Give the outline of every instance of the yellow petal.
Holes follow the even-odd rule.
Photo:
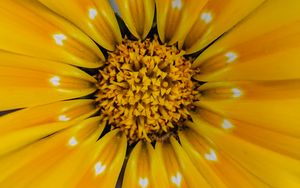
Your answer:
[[[59,186],[64,180],[78,172],[71,167],[78,167],[80,163],[85,165],[84,160],[78,160],[79,152],[87,158],[89,149],[91,149],[101,133],[104,127],[103,122],[99,128],[100,118],[96,117],[97,118],[91,118],[81,122],[77,125],[53,135],[45,138],[32,144],[25,148],[4,157],[0,159],[0,169],[6,171],[0,175],[0,187],[42,187],[31,185],[41,183],[44,177],[50,178],[51,183],[43,187],[52,187],[57,184]],[[68,173],[61,173],[64,171],[56,171],[56,175],[62,179],[51,179],[55,177],[50,177],[51,173],[60,167],[62,164],[69,165],[65,170],[70,172]],[[77,162],[72,165],[67,162],[68,159],[73,162]],[[72,182],[77,179],[71,179]],[[72,170],[73,174],[70,171]]]
[[[66,122],[75,120],[75,121],[84,119],[94,114],[97,110],[94,104],[93,100],[79,99],[80,100],[63,101],[50,104],[23,109],[0,117],[0,135],[7,134],[16,131],[40,125],[45,124],[60,122]]]
[[[22,69],[26,70],[26,69],[48,73],[55,73],[59,75],[72,77],[95,83],[97,82],[95,78],[75,67],[60,63],[59,61],[55,61],[47,60],[20,55],[0,50],[0,67],[9,67]]]
[[[234,161],[224,154],[221,150],[217,150],[215,147],[194,131],[189,129],[187,129],[179,132],[180,141],[184,149],[187,153],[195,166],[201,173],[212,187],[221,188],[242,187],[246,188],[259,187],[269,187],[246,171],[241,167]]]
[[[91,162],[86,172],[79,182],[76,187],[78,188],[87,187],[92,188],[96,188],[100,186],[110,188],[115,188],[125,157],[127,145],[127,140],[125,135],[120,133],[117,129],[108,133],[95,144],[93,149],[90,154],[91,159],[90,162]]]
[[[299,176],[300,172],[300,164],[299,160],[296,160],[264,148],[253,144],[220,130],[212,126],[203,120],[198,114],[192,113],[193,123],[188,123],[189,128],[190,127],[201,135],[207,140],[208,140],[214,144],[221,150],[233,159],[243,167],[263,181],[268,184],[272,187],[278,187],[282,188],[287,187],[295,187],[295,188],[300,186],[300,180]]]
[[[0,145],[0,156],[1,156],[17,149],[33,142],[56,132],[70,126],[72,122],[66,122],[64,123],[53,123],[45,124],[17,131],[3,135],[1,135],[0,140],[2,143],[6,143]]]
[[[198,51],[204,48],[224,33],[230,29],[242,20],[266,0],[242,0],[244,1],[236,0],[210,0],[207,4],[202,10],[196,17],[198,18],[194,24],[187,37],[184,43],[184,47],[187,51],[187,53],[193,53]],[[253,32],[253,29],[250,30]]]
[[[234,119],[282,133],[292,136],[299,137],[300,135],[300,129],[298,119],[299,115],[300,95],[300,80],[288,80],[286,81],[237,82],[220,82],[204,84],[201,89],[203,94],[203,96],[200,101],[195,104],[196,105],[212,111],[225,117]]]
[[[95,111],[92,106],[91,101],[78,100],[73,102],[69,101],[37,107],[27,109],[18,111],[7,115],[0,118],[0,141],[4,143],[0,145],[0,156],[8,153],[42,138],[73,125],[94,113]]]
[[[160,38],[163,42],[167,42],[171,44],[178,42],[182,44],[188,32],[191,28],[196,20],[201,10],[207,2],[207,0],[163,0],[165,1],[156,0],[157,14],[157,23],[158,31]]]
[[[2,61],[0,63],[0,97],[1,101],[0,106],[0,111],[5,110],[19,108],[44,104],[61,100],[76,98],[90,94],[96,90],[94,84],[96,80],[81,70],[66,64],[32,58],[8,53],[0,51],[0,57]]]
[[[133,35],[139,39],[145,39],[148,34],[152,26],[155,10],[155,4],[154,0],[133,0],[135,1],[129,0],[115,0],[116,3],[119,11],[120,11],[121,16],[125,23],[128,28]]]
[[[134,148],[130,155],[129,159],[126,165],[126,168],[124,176],[123,185],[124,188],[135,188],[142,187],[146,188],[147,187],[151,187],[153,184],[151,177],[151,172],[149,150],[154,150],[150,144],[142,143],[144,142],[139,142]]]
[[[163,187],[168,187],[167,175],[165,170],[162,166],[162,161],[157,155],[150,143],[139,142],[134,148],[131,154],[127,163],[122,186],[125,188],[145,188],[152,187],[156,188]]]
[[[233,64],[237,61],[245,61],[251,58],[257,58],[257,56],[265,55],[274,51],[279,51],[281,48],[285,50],[289,47],[296,47],[299,42],[297,31],[299,32],[299,27],[300,13],[299,15],[300,8],[298,0],[290,0],[288,4],[283,0],[273,0],[271,1],[267,1],[260,6],[257,10],[246,19],[221,38],[217,40],[214,44],[207,49],[195,60],[194,67],[198,66],[208,61],[216,56],[220,56],[217,59],[223,62],[230,58],[235,60]],[[266,57],[266,60],[270,60],[274,62],[275,59]],[[295,56],[293,51],[292,57],[286,60],[293,60],[294,56]],[[239,54],[240,48],[243,48],[242,54]],[[236,58],[233,58],[233,54],[236,54]],[[292,66],[296,63],[292,62]],[[260,49],[265,49],[265,51]]]
[[[228,133],[236,136],[255,144],[282,154],[299,159],[300,159],[300,140],[298,137],[294,137],[277,132],[269,129],[263,128],[261,126],[257,126],[225,117],[223,117],[208,110],[200,109],[198,113],[202,118],[213,126],[224,131]]]
[[[90,37],[103,47],[110,50],[114,50],[116,43],[120,43],[122,38],[120,31],[115,15],[110,5],[108,0],[102,0],[101,2],[96,0],[66,0],[62,1],[48,0],[38,0],[52,10],[69,20],[77,26],[82,30],[87,33],[89,37]]]
[[[36,1],[32,0],[18,0],[14,1],[4,0],[0,4],[0,25],[1,29],[0,34],[0,48],[4,50],[26,55],[59,61],[78,66],[93,68],[101,66],[104,59],[103,55],[95,43],[77,28],[62,18],[56,15],[48,9]]]
[[[15,77],[11,76],[3,78],[1,75],[0,82],[0,97],[1,99],[0,110],[6,110],[31,106],[34,106],[54,102],[62,100],[70,99],[87,95],[95,91],[96,90],[90,83],[70,78],[57,76],[58,75],[41,74],[40,76],[26,77],[28,75],[20,75],[20,77]],[[53,86],[52,81],[56,83],[58,79],[60,84],[59,86]],[[25,73],[36,74],[36,75],[40,72],[29,72],[22,70]],[[17,71],[14,69],[9,69],[9,71]]]
[[[259,36],[243,43],[232,46],[228,49],[216,54],[199,65],[201,72],[199,75],[195,76],[196,79],[204,81],[233,80],[272,80],[295,79],[299,78],[299,71],[300,66],[298,61],[300,57],[299,52],[300,47],[299,46],[300,39],[299,34],[300,28],[299,24],[292,23],[268,33]],[[200,63],[200,61],[196,60],[194,66]],[[224,46],[229,44],[221,42]],[[231,40],[237,40],[236,38]]]
[[[163,161],[164,168],[166,169],[169,183],[169,187],[188,187],[195,188],[200,187],[209,188],[209,185],[201,174],[197,170],[185,152],[176,140],[172,137],[169,141],[157,142],[155,150],[157,150],[158,154]]]

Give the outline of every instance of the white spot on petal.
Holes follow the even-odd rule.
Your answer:
[[[59,76],[54,76],[50,78],[49,81],[53,84],[51,85],[58,86],[60,85],[60,80],[61,80]]]
[[[78,143],[77,139],[75,137],[71,137],[68,143],[70,146],[76,146]]]
[[[182,8],[182,4],[181,0],[173,0],[172,3],[172,8],[175,9],[175,8],[180,9]]]
[[[56,44],[60,46],[61,46],[65,45],[63,44],[64,40],[68,39],[67,38],[66,35],[62,34],[54,34],[53,36],[53,40],[54,39]]]
[[[104,172],[106,168],[106,165],[102,165],[102,163],[101,162],[97,162],[94,167],[95,173],[96,176]]]
[[[207,24],[211,22],[213,18],[211,13],[209,12],[203,12],[200,16],[201,20],[203,20],[206,24],[207,22]]]
[[[240,97],[242,95],[242,91],[241,90],[237,88],[234,88],[232,89],[233,97]]]
[[[204,156],[207,160],[212,161],[217,161],[217,156],[214,150],[212,149],[211,148],[208,154],[207,152]]]
[[[236,60],[238,56],[237,55],[236,53],[232,52],[228,52],[224,55],[227,57],[227,63],[230,63]]]
[[[178,187],[180,187],[182,179],[182,176],[180,172],[177,172],[176,175],[171,177],[171,181]]]
[[[225,119],[224,118],[222,125],[221,125],[223,129],[227,129],[225,130],[233,128],[233,126],[231,122],[229,120]]]
[[[149,183],[148,178],[139,178],[139,184],[141,188],[146,188],[147,187]]]
[[[98,15],[98,11],[94,8],[90,8],[88,11],[89,18],[92,20],[94,20],[97,15]]]
[[[71,119],[65,115],[61,115],[58,117],[59,121],[69,121]]]

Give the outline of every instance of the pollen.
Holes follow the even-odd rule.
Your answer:
[[[184,57],[184,51],[180,50],[175,46],[168,46],[159,42],[157,36],[152,39],[147,39],[143,41],[133,41],[125,38],[122,43],[118,45],[115,51],[108,54],[108,58],[105,67],[99,70],[97,88],[98,86],[97,101],[102,115],[106,116],[112,129],[120,128],[126,134],[130,142],[141,140],[152,142],[167,135],[171,135],[183,126],[183,122],[190,118],[189,111],[193,107],[193,103],[198,97],[198,93],[196,89],[197,84],[192,81],[192,77],[195,71],[190,67],[193,59]]]

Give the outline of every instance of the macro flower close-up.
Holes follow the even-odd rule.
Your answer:
[[[300,188],[300,0],[60,0],[0,0],[0,188],[223,188]]]

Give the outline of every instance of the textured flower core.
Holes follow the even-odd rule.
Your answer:
[[[98,86],[99,90],[97,96],[102,115],[108,118],[108,123],[114,128],[120,128],[127,136],[131,142],[142,140],[146,140],[151,142],[171,135],[183,126],[183,122],[190,117],[188,111],[192,106],[193,101],[197,99],[197,92],[194,88],[198,85],[192,81],[192,77],[195,71],[191,69],[192,60],[184,57],[184,51],[178,50],[176,46],[161,45],[155,35],[154,40],[148,39],[144,41],[133,41],[126,39],[120,44],[114,52],[109,53],[108,59],[104,68],[99,71],[98,78],[99,81]]]

